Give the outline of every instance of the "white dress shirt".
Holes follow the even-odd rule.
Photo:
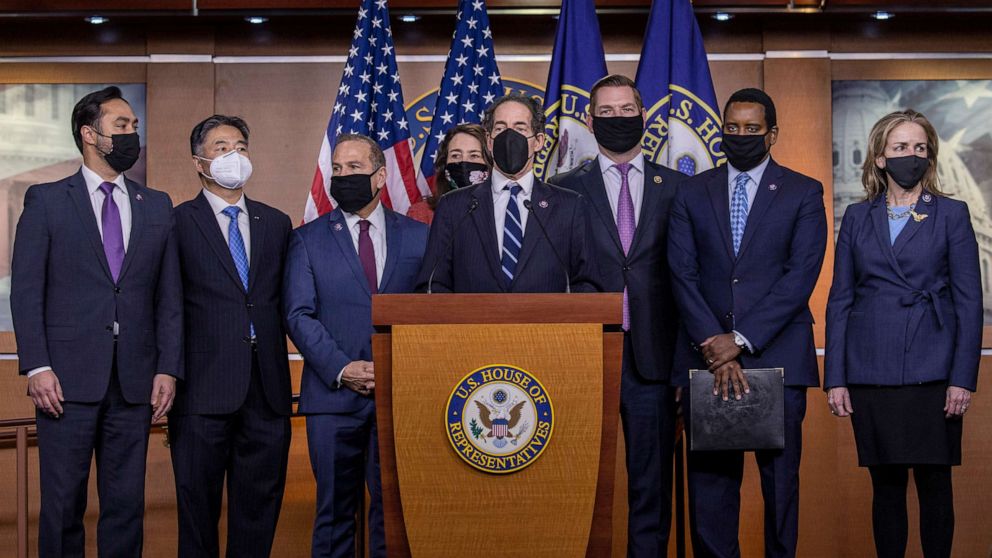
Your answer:
[[[386,243],[385,216],[382,204],[378,203],[367,219],[370,223],[369,234],[375,254],[377,285],[381,285],[381,281],[386,260],[386,253],[387,247]],[[343,212],[344,217],[353,241],[357,255],[359,248],[360,222],[362,218],[356,214]]]
[[[529,212],[524,205],[524,200],[530,200],[534,183],[534,176],[532,170],[517,180],[513,180],[507,177],[494,167],[492,173],[492,192],[494,207],[494,218],[499,257],[502,257],[504,226],[508,204],[511,198],[510,190],[502,190],[509,182],[515,182],[523,188],[516,198],[521,220],[521,233],[525,236],[528,217]]]
[[[131,230],[131,207],[128,192],[124,180],[123,174],[119,174],[112,182],[116,185],[112,191],[113,199],[117,206],[120,214],[123,237],[123,242],[125,253],[128,248]],[[105,181],[97,174],[82,164],[81,171],[87,188],[101,238],[103,238],[102,215],[103,206],[106,196],[99,186]],[[53,370],[50,366],[43,366],[30,370],[27,374],[28,379],[41,372]],[[118,323],[114,321],[114,335],[118,333],[119,327]]]
[[[615,223],[618,215],[618,207],[622,176],[619,170],[614,166],[617,164],[601,153],[598,156],[598,162]],[[635,228],[638,221],[642,205],[644,186],[644,159],[643,154],[639,153],[629,162],[631,166],[628,172],[628,185],[634,208]]]
[[[203,189],[203,193],[209,204],[214,214],[223,236],[225,243],[229,245],[229,234],[230,218],[222,212],[228,207],[232,205],[239,207],[241,211],[238,214],[238,227],[244,242],[244,246],[249,265],[251,261],[250,224],[248,211],[243,193],[235,204],[231,204],[221,198],[207,189]]]
[[[770,160],[770,156],[766,156],[764,160],[757,166],[747,171],[745,171],[749,178],[746,187],[748,203],[748,213],[753,209],[753,205],[761,180]],[[736,186],[736,178],[743,172],[733,167],[728,161],[727,165],[728,171],[728,189],[730,204],[732,205],[733,193]],[[748,339],[737,330],[731,330],[742,338],[749,351],[753,352],[753,347]]]

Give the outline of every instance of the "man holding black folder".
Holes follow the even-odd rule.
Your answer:
[[[676,301],[682,318],[673,371],[675,383],[687,384],[689,369],[708,369],[714,373],[713,403],[747,399],[750,393],[744,368],[784,368],[784,449],[755,451],[765,505],[765,556],[794,557],[798,538],[799,470],[807,387],[819,385],[809,300],[819,274],[826,244],[826,221],[821,183],[779,165],[768,154],[778,135],[775,107],[768,95],[758,89],[745,89],[732,94],[724,110],[723,147],[730,163],[697,175],[680,185],[670,219],[668,255]],[[744,452],[740,450],[691,451],[687,460],[693,549],[696,557],[739,557],[738,527]],[[685,414],[691,425],[691,404]]]

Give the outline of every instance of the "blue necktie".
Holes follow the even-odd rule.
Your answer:
[[[511,182],[502,189],[510,191],[510,198],[508,202],[504,221],[503,244],[501,259],[502,270],[508,281],[512,282],[521,250],[523,234],[521,218],[516,198],[522,189],[520,185]]]
[[[238,206],[230,206],[221,211],[230,219],[228,231],[228,237],[229,249],[237,271],[246,293],[248,288],[248,282],[249,264],[245,246],[238,224],[238,217],[241,210]],[[250,325],[251,337],[254,338],[255,334],[253,323]]]
[[[738,253],[746,225],[749,210],[746,186],[750,178],[746,173],[741,173],[736,177],[736,181],[731,202],[730,214],[731,220],[731,229],[735,257]]]

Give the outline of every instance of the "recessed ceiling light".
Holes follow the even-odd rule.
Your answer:
[[[731,20],[735,15],[725,12],[717,12],[713,14],[712,18],[720,22],[726,22]]]
[[[411,23],[416,22],[420,20],[420,16],[413,14],[405,14],[400,16],[400,20],[406,23]]]
[[[883,21],[891,19],[896,16],[893,13],[885,11],[876,11],[871,17],[879,21]]]
[[[245,21],[252,24],[258,25],[266,23],[269,19],[267,17],[257,16],[250,16],[245,18]]]
[[[101,16],[91,16],[85,18],[84,17],[85,21],[91,24],[95,25],[99,25],[108,22],[109,20],[108,18]]]

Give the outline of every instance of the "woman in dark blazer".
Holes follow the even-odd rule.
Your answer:
[[[982,298],[977,243],[966,203],[949,198],[939,187],[937,169],[938,137],[931,123],[920,113],[910,110],[890,113],[875,124],[871,132],[861,179],[868,198],[847,208],[836,246],[834,277],[827,308],[825,381],[831,413],[852,419],[860,465],[869,468],[873,487],[873,528],[877,554],[881,557],[902,557],[906,550],[908,526],[906,500],[908,473],[912,468],[920,504],[920,527],[923,552],[927,558],[950,556],[954,525],[951,467],[961,463],[962,420],[977,384],[983,321]]]

